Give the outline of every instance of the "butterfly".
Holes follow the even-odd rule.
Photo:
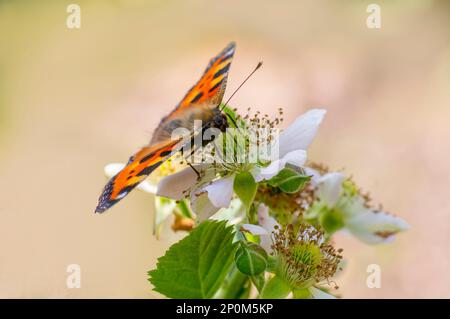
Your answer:
[[[205,124],[201,129],[216,128],[225,131],[228,126],[227,118],[220,108],[226,86],[228,75],[235,49],[235,43],[232,42],[210,61],[199,81],[190,89],[181,101],[171,113],[163,118],[154,132],[149,144],[130,157],[125,167],[107,182],[104,188],[95,211],[97,213],[103,213],[126,196],[141,182],[170,157],[179,151],[182,146],[182,138],[172,140],[172,132],[178,128],[192,128],[195,120],[200,120]]]

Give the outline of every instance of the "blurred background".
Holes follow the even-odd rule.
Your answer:
[[[345,298],[450,297],[449,275],[450,261],[450,164],[450,7],[447,1],[376,1],[381,9],[381,29],[369,29],[366,24],[368,1],[143,1],[3,1],[0,6],[0,297],[51,297],[64,298],[119,297],[156,298],[161,296],[151,291],[146,272],[155,267],[156,259],[184,234],[165,233],[159,241],[152,235],[154,198],[141,192],[134,192],[106,214],[98,215],[93,212],[104,183],[103,166],[110,162],[123,162],[139,147],[147,143],[160,118],[171,110],[200,76],[209,59],[233,39],[238,44],[225,97],[229,96],[260,59],[265,65],[234,98],[231,104],[244,112],[248,106],[275,115],[279,106],[285,109],[285,125],[309,108],[318,107],[327,109],[328,113],[309,152],[310,159],[326,163],[333,169],[343,168],[388,211],[409,221],[412,230],[399,235],[394,244],[370,247],[345,236],[338,236],[336,245],[343,248],[349,265],[337,281]],[[382,271],[381,289],[369,289],[366,285],[368,264],[380,264]],[[70,29],[66,27],[67,6],[74,2],[81,7],[81,29]],[[81,289],[66,288],[68,264],[81,265]]]

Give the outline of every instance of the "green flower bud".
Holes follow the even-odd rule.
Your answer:
[[[263,248],[256,244],[252,243],[246,243],[240,245],[235,255],[235,263],[238,269],[243,273],[249,276],[254,276],[264,272],[267,267],[268,260],[268,256],[266,252]]]

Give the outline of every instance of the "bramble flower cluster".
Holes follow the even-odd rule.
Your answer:
[[[280,133],[277,127],[282,121],[282,109],[274,120],[257,112],[241,117],[228,107],[224,109],[232,120],[230,125],[233,130],[227,130],[206,146],[195,151],[192,158],[177,156],[163,164],[155,176],[139,185],[140,189],[155,196],[155,233],[159,234],[160,226],[173,215],[173,231],[189,231],[188,235],[170,248],[166,255],[160,258],[156,269],[148,273],[155,290],[169,297],[204,298],[216,297],[229,298],[335,298],[335,276],[343,267],[343,249],[334,247],[333,236],[341,232],[349,234],[364,243],[372,245],[392,242],[397,234],[410,228],[405,221],[374,206],[370,198],[344,172],[333,172],[326,166],[307,160],[307,152],[325,115],[325,110],[313,109],[300,116],[286,129]],[[123,164],[110,164],[104,170],[111,177],[122,168]],[[193,269],[192,275],[179,269]]]

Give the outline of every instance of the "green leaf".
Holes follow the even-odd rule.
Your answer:
[[[255,181],[253,176],[248,172],[243,172],[236,174],[233,187],[234,191],[241,200],[248,211],[249,211],[251,205],[255,197],[257,189],[257,184]]]
[[[235,259],[236,267],[244,274],[249,276],[253,276],[257,275],[261,273],[266,269],[268,261],[267,262],[268,256],[265,250],[260,246],[256,244],[252,243],[241,243],[240,247],[236,251]]]
[[[287,283],[282,279],[277,276],[275,276],[269,280],[264,286],[260,295],[260,298],[267,299],[282,299],[286,297],[291,291],[291,288],[288,283]]]
[[[294,170],[295,169],[289,168],[284,168],[275,176],[268,181],[269,186],[278,187],[283,191],[287,193],[294,193],[299,191],[304,186],[307,181],[309,181],[310,177]]]
[[[194,229],[188,236],[171,246],[164,256],[158,259],[157,269],[148,272],[149,276],[149,280],[154,286],[154,290],[159,292],[170,298],[212,298],[221,285],[233,262],[233,258],[237,247],[237,243],[233,243],[233,227],[226,226],[226,221],[217,221],[207,220]]]

